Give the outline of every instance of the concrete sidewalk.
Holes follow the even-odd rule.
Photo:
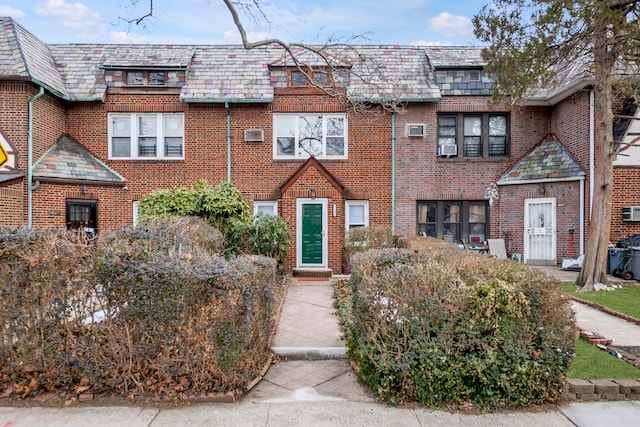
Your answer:
[[[395,408],[376,401],[369,389],[360,384],[344,356],[345,342],[340,332],[333,307],[333,283],[341,277],[335,277],[328,280],[309,281],[291,278],[274,342],[274,351],[281,357],[270,368],[262,381],[249,392],[239,404],[197,404],[176,408],[158,408],[127,406],[101,407],[96,403],[63,408],[30,407],[26,408],[0,407],[0,427],[45,426],[73,427],[78,426],[227,426],[412,426],[421,427],[434,425],[457,426],[517,427],[522,426],[565,426],[596,427],[607,425],[618,427],[636,426],[640,417],[640,401],[596,402],[590,403],[578,402],[560,407],[536,408],[481,415],[468,415],[431,410],[417,407]]]

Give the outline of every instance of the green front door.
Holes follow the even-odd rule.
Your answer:
[[[326,199],[299,199],[298,202],[298,267],[304,267],[319,268],[326,267]]]

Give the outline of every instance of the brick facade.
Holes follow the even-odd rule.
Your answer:
[[[495,203],[487,209],[488,238],[506,238],[509,252],[523,253],[526,240],[524,221],[525,201],[552,197],[556,204],[556,259],[579,255],[581,207],[588,227],[590,137],[597,134],[590,120],[590,90],[577,90],[561,98],[518,107],[491,102],[492,77],[484,74],[478,48],[369,46],[359,47],[394,71],[397,87],[384,87],[382,93],[406,100],[400,110],[393,113],[376,106],[357,111],[341,99],[309,87],[290,87],[290,62],[280,48],[269,47],[250,51],[231,46],[212,47],[140,46],[124,49],[112,46],[47,46],[38,41],[37,54],[48,56],[50,67],[26,71],[42,74],[31,79],[12,68],[0,79],[0,130],[18,152],[18,168],[26,174],[28,135],[28,102],[39,92],[37,82],[50,81],[44,96],[33,102],[33,161],[40,160],[62,135],[68,135],[125,182],[115,183],[43,180],[33,192],[33,225],[37,227],[65,227],[66,200],[91,201],[97,203],[98,229],[103,231],[133,224],[133,203],[156,189],[191,185],[201,179],[215,185],[229,176],[249,201],[278,201],[278,214],[290,223],[292,235],[297,236],[298,199],[327,201],[327,267],[339,272],[345,228],[345,201],[368,200],[370,226],[395,226],[395,234],[412,236],[417,234],[417,206],[420,201],[486,202],[486,190],[529,155],[531,151],[551,135],[587,174],[583,188],[579,179],[544,179],[539,182],[500,183]],[[109,113],[184,113],[184,159],[109,159]],[[348,153],[345,158],[321,159],[310,163],[304,159],[274,159],[274,114],[338,114],[346,116]],[[508,154],[500,157],[438,157],[438,114],[500,113],[508,117]],[[639,169],[631,167],[616,167],[612,240],[640,232],[640,223],[621,222],[621,207],[640,203],[640,191],[636,191]],[[25,225],[27,216],[27,178],[0,181],[0,225]],[[125,70],[148,62],[154,49],[166,49],[167,84],[163,87],[127,86]],[[340,94],[360,90],[369,97],[379,94],[356,72],[337,89]],[[24,33],[9,19],[0,34],[6,45],[18,50],[25,47],[16,41]],[[285,265],[288,270],[297,267],[297,240],[295,236]],[[424,124],[425,137],[405,136],[406,124]],[[264,141],[245,142],[246,129],[262,129]],[[362,59],[357,56],[339,63],[344,71]],[[131,60],[131,67],[117,68]]]

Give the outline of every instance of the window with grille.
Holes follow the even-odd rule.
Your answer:
[[[505,114],[475,113],[459,113],[457,114],[439,114],[438,119],[438,153],[448,153],[457,152],[457,156],[470,157],[503,157],[509,155],[509,115]],[[458,150],[447,150],[440,148],[456,146]]]

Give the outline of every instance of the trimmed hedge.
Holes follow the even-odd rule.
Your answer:
[[[557,401],[561,394],[573,355],[576,332],[568,299],[562,296],[560,284],[550,277],[534,272],[525,265],[473,253],[442,242],[427,238],[421,241],[423,248],[373,250],[352,256],[353,269],[350,283],[352,294],[352,325],[349,334],[349,353],[358,366],[360,377],[369,384],[377,396],[393,404],[413,401],[430,406],[473,403],[483,411],[502,406],[518,406]]]
[[[0,321],[5,325],[0,342],[0,387],[5,393],[27,397],[46,391],[62,392],[72,397],[84,391],[125,396],[152,395],[179,399],[194,395],[241,390],[258,375],[270,356],[268,340],[273,327],[274,297],[277,275],[274,259],[258,256],[244,256],[228,261],[216,253],[221,249],[221,234],[198,218],[160,218],[142,223],[139,227],[102,235],[94,245],[84,245],[73,233],[55,230],[0,230],[0,270],[5,277],[14,277],[0,286]]]

